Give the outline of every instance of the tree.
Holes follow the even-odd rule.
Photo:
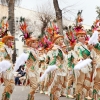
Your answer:
[[[55,9],[56,16],[57,26],[58,24],[60,34],[63,34],[63,29],[62,16],[62,11],[59,6],[58,1],[59,0],[53,0],[54,9]]]
[[[97,17],[100,21],[100,7],[97,6],[96,9],[97,14],[99,15]]]
[[[0,3],[4,5],[7,5],[8,7],[8,17],[9,21],[8,19],[9,26],[9,30],[14,37],[15,37],[15,19],[13,18],[15,18],[14,14],[14,10],[15,4],[19,4],[20,0],[0,0]],[[16,60],[16,47],[15,38],[14,41],[14,52],[12,56],[12,60],[14,64]]]
[[[41,38],[44,34],[45,36],[45,29],[50,21],[53,19],[53,10],[49,2],[45,3],[47,4],[44,4],[48,6],[44,6],[44,5],[40,7],[39,5],[38,9],[38,13],[39,12],[37,16],[38,16],[38,17],[41,22],[41,33],[39,37]]]

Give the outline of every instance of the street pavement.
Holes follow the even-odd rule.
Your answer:
[[[11,98],[11,100],[27,100],[27,96],[29,91],[29,87],[28,86],[27,87],[23,87],[23,86],[17,86],[15,88]],[[49,99],[49,96],[47,96],[43,94],[37,93],[35,94],[35,100],[51,100]],[[1,98],[2,92],[3,92],[4,86],[2,86],[0,87],[0,98]],[[74,99],[68,99],[65,97],[61,97],[60,100],[74,100]],[[0,99],[1,100],[1,99]]]

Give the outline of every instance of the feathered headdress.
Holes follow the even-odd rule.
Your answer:
[[[76,21],[76,25],[74,26],[74,30],[76,34],[77,37],[79,34],[86,34],[86,32],[83,27],[82,25],[83,19],[81,15],[82,14],[82,10],[80,11],[78,11]]]
[[[39,38],[39,47],[41,48],[45,48],[45,50],[50,50],[53,46],[53,42],[54,32],[55,34],[58,30],[58,29],[55,23],[54,22],[50,22],[47,27],[46,27],[44,32],[46,33],[44,35],[40,35]]]
[[[58,32],[58,28],[59,29],[56,24],[57,23],[51,22],[50,22],[47,28],[46,27],[46,31],[50,34],[53,34],[54,31]]]
[[[58,34],[58,29],[59,29],[56,24],[57,23],[51,22],[50,22],[46,29],[47,35],[51,42],[52,41],[53,43],[54,35],[57,34]]]
[[[91,28],[93,33],[95,33],[93,32],[97,30],[100,31],[100,8],[99,7],[95,8],[98,9],[96,11],[98,15],[97,15],[96,19],[93,23],[92,27]]]
[[[95,20],[91,28],[93,33],[95,31],[97,30],[100,30],[100,20],[98,19],[96,19],[96,22]]]
[[[13,40],[14,39],[14,35],[13,37],[8,29],[9,25],[8,24],[8,20],[10,20],[5,17],[3,17],[0,22],[0,38],[2,38],[2,40],[1,44],[4,43],[8,42],[6,41],[10,39]],[[12,43],[11,46],[12,48]]]
[[[27,39],[31,38],[31,36],[32,32],[28,32],[28,28],[27,30],[28,25],[26,23],[25,18],[20,17],[20,29],[23,34],[24,35],[19,35],[22,36],[23,36],[22,41],[24,41],[24,43]]]
[[[71,26],[67,27],[65,27],[66,31],[66,35],[69,41],[71,47],[75,45],[76,41],[76,37]]]
[[[7,36],[8,27],[9,27],[7,18],[6,17],[2,17],[1,21],[0,22],[0,38],[4,38],[2,37]]]
[[[39,43],[39,47],[41,47],[47,50],[50,50],[53,46],[53,44],[46,35],[43,37],[42,37]]]

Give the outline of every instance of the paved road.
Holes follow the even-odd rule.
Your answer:
[[[29,87],[24,88],[21,86],[16,86],[14,90],[13,95],[12,94],[11,100],[27,100],[27,95],[29,91]],[[49,100],[49,97],[43,94],[37,93],[35,95],[35,100]],[[4,87],[0,87],[0,97],[1,99],[1,95]],[[64,97],[61,97],[60,100],[71,100],[73,99],[68,99]]]

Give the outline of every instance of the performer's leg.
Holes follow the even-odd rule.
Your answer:
[[[10,80],[4,79],[4,82],[5,86],[4,91],[2,95],[2,99],[0,100],[9,100],[14,88],[15,84],[15,83],[13,79]]]
[[[93,91],[93,99],[96,100],[97,100],[97,90],[95,88]]]
[[[83,91],[82,93],[83,85],[81,84],[76,84],[75,91],[76,96],[76,100],[82,100],[83,98]]]
[[[53,100],[59,100],[60,95],[59,94],[59,90],[56,90],[53,96]]]
[[[66,97],[66,84],[67,86],[66,82],[66,80],[67,82],[66,77],[61,77],[63,78],[62,82],[63,81],[62,87],[61,94],[62,97]]]
[[[51,91],[51,93],[50,97],[51,95],[50,100],[59,100],[60,94],[60,88],[59,90],[58,86],[54,86]]]
[[[92,82],[91,84],[90,78],[86,77],[84,83],[83,87],[84,97],[87,99],[91,100],[92,98],[93,97],[89,94],[93,91],[91,91],[92,87]]]
[[[49,93],[48,93],[49,81],[49,76],[48,74],[45,78],[44,85],[44,91],[46,95],[51,94]]]
[[[75,71],[75,94],[77,99],[75,100],[83,100],[84,96],[83,92],[83,88],[85,77],[86,76],[85,73],[81,72],[83,71],[78,71],[80,75],[78,77],[78,75]]]
[[[54,98],[49,100],[59,100],[60,96],[60,91],[62,86],[61,77],[59,75],[57,78],[57,81],[56,81],[54,86],[52,87],[51,92],[51,93],[53,97],[51,98]]]
[[[71,93],[73,90],[73,77],[74,79],[73,75],[70,75],[68,79],[67,86],[68,89],[67,93],[68,91],[67,95],[68,93],[68,98],[74,98],[73,93]],[[71,90],[72,90],[72,91],[71,92]]]
[[[37,88],[37,78],[35,77],[31,77],[30,79],[29,77],[30,85],[30,91],[28,95],[28,99],[26,100],[34,100],[34,95]]]
[[[44,81],[40,83],[40,93],[43,93],[44,91]]]

